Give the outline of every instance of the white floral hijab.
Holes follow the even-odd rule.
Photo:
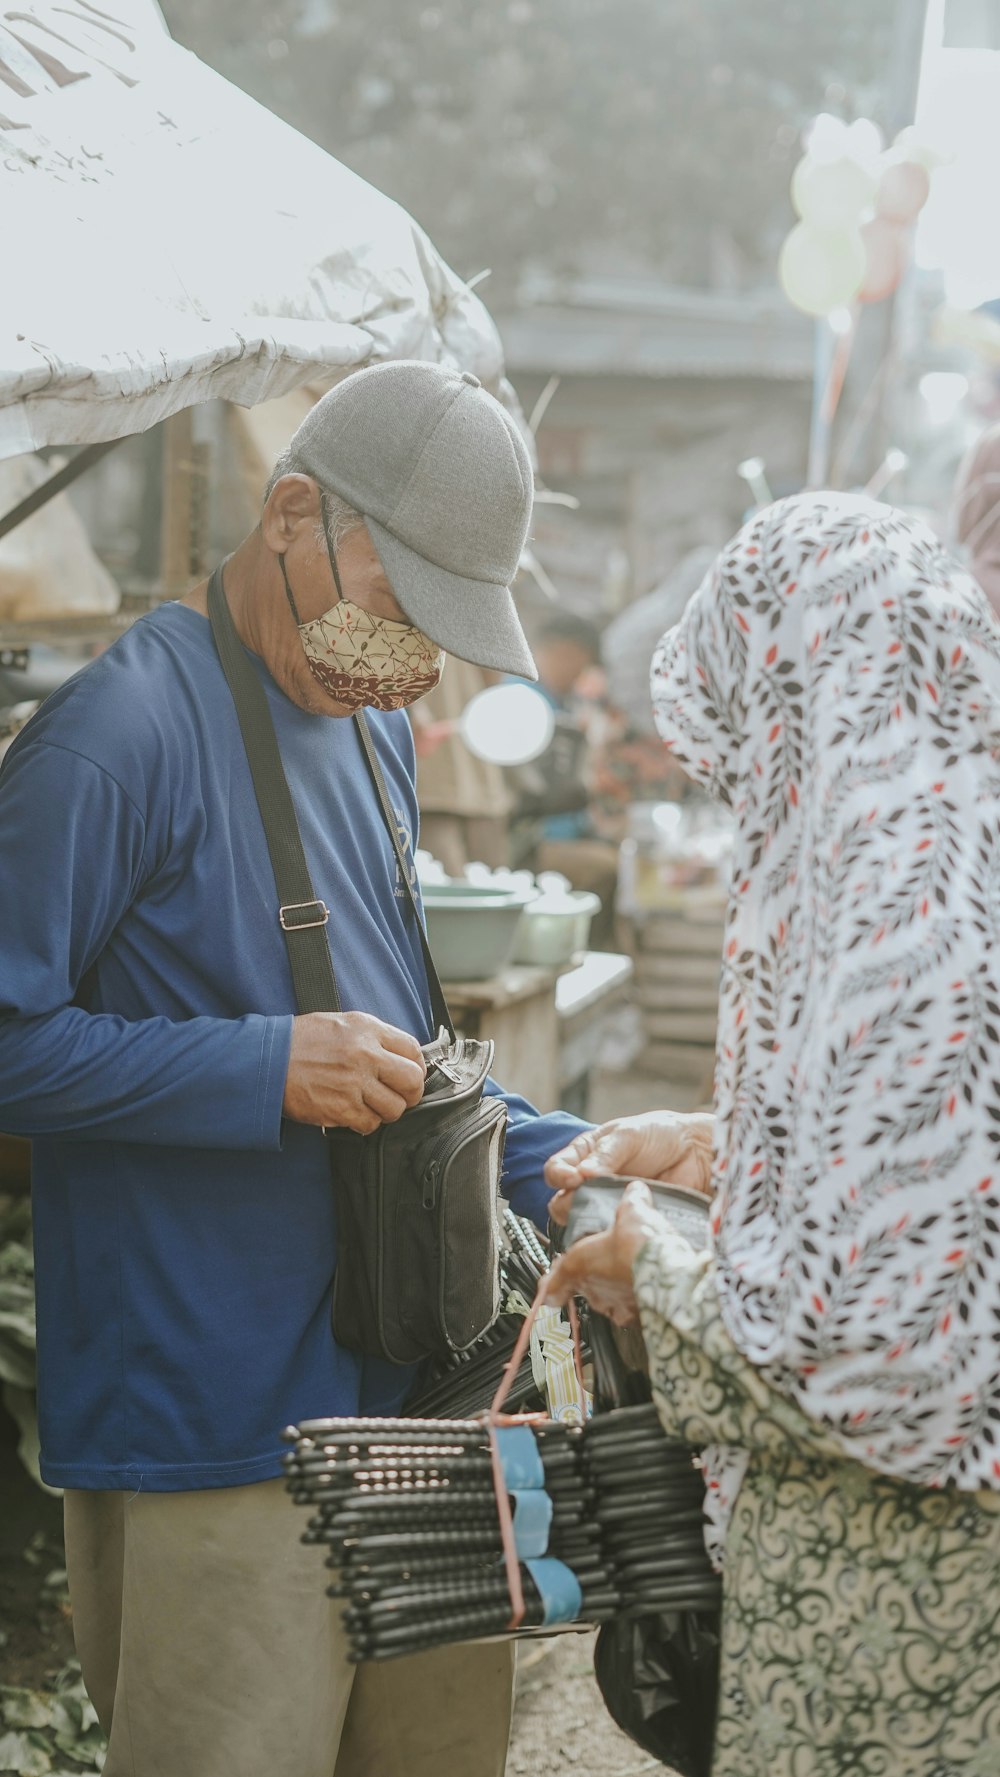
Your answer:
[[[890,1475],[969,1489],[1000,1486],[1000,777],[1000,630],[979,589],[921,524],[862,496],[803,495],[758,514],[723,555],[654,659],[652,684],[658,727],[679,763],[734,811],[736,832],[718,1031],[715,1249],[724,1320],[737,1348],[859,1460]]]

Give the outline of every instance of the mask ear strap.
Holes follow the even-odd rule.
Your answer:
[[[320,497],[322,527],[333,578],[338,598],[342,602],[344,597],[334,550],[330,541],[327,503],[325,494],[321,492]],[[301,627],[301,622],[288,577],[285,562],[285,554],[281,553],[278,559],[288,603],[296,625]]]
[[[296,625],[300,627],[300,619],[290,585],[285,564],[285,556],[282,552],[277,557],[283,580],[287,599]]]
[[[324,538],[326,545],[334,582],[339,602],[344,600],[335,552],[330,540],[327,501],[325,493],[320,493],[321,516]]]

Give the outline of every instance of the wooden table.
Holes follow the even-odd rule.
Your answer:
[[[577,967],[557,980],[555,994],[560,1043],[560,1106],[584,1118],[589,1116],[590,1079],[598,1068],[614,1014],[629,999],[634,967],[630,957],[614,953],[593,952],[584,954]]]
[[[494,1075],[506,1090],[522,1094],[542,1112],[565,1106],[583,1115],[588,1079],[600,1049],[609,1010],[621,1003],[633,970],[628,957],[589,952],[562,969],[515,965],[484,981],[445,983],[445,992],[458,1028],[467,1036],[495,1041]]]
[[[555,995],[558,970],[528,965],[512,965],[495,976],[479,981],[444,984],[444,990],[458,1030],[468,1037],[493,1040],[496,1046],[493,1073],[506,1090],[523,1094],[542,1111],[556,1108],[559,1101],[559,1045]]]

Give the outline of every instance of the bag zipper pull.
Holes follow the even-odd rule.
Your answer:
[[[432,1160],[425,1170],[423,1182],[422,1204],[424,1209],[432,1209],[436,1202],[438,1178],[440,1173],[440,1161]]]
[[[454,1084],[462,1085],[462,1075],[452,1063],[442,1060],[437,1060],[431,1066]]]

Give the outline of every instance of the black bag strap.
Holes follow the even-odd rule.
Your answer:
[[[236,632],[224,593],[221,569],[215,569],[208,588],[208,610],[216,647],[235,705],[272,866],[279,902],[278,915],[285,939],[299,1012],[341,1010],[327,931],[331,910],[315,895],[265,691]],[[381,768],[365,719],[359,712],[354,721],[419,931],[435,1026],[445,1026],[454,1040],[455,1030],[428,945],[420,908]]]
[[[353,719],[379,799],[383,815],[395,852],[401,878],[409,898],[420,939],[435,1028],[445,1027],[454,1041],[456,1032],[426,936],[425,926],[415,888],[415,864],[412,858],[408,860],[400,838],[398,821],[393,810],[378,755],[363,711],[358,711]]]
[[[315,895],[266,694],[236,632],[223,590],[221,569],[215,569],[208,588],[208,610],[217,651],[233,697],[271,861],[279,902],[278,917],[284,934],[299,1013],[340,1010],[340,1000],[326,930],[330,910]]]

